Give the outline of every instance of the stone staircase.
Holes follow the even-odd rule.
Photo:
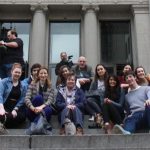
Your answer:
[[[42,135],[36,135],[30,136],[25,134],[25,129],[28,125],[28,123],[27,123],[19,129],[9,129],[9,134],[7,135],[1,135],[0,138],[0,150],[150,150],[150,134],[148,133],[139,133],[131,135],[105,135],[103,129],[88,129],[88,125],[90,124],[88,121],[88,116],[85,117],[84,126],[84,133],[86,133],[82,136],[60,136],[59,133],[59,125],[56,116],[53,116],[52,119],[53,132],[52,136]]]

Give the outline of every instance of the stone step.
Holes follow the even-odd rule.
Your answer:
[[[54,149],[48,149],[50,148],[46,149],[43,149],[39,148],[41,149],[38,148],[34,149],[33,147],[32,150],[149,150],[149,148],[141,148],[143,149],[139,148],[122,148],[116,149],[108,148],[110,149],[103,148],[105,149],[98,148],[94,149],[96,148],[83,148],[85,149],[81,148],[82,149],[78,148],[68,148],[62,149],[64,148],[56,149],[58,148]]]
[[[56,115],[52,115],[51,120],[51,124],[54,129],[59,129],[60,127],[60,125],[58,121],[58,116]],[[84,117],[84,128],[88,128],[88,126],[93,126],[94,124],[94,122],[88,121],[89,117],[90,116],[86,115]],[[27,118],[26,121],[18,127],[21,129],[24,129],[29,127],[30,123]]]
[[[75,149],[69,148],[64,148],[66,149],[61,148],[57,149],[58,148],[54,149],[48,148],[49,149],[45,148],[47,149],[43,148],[30,148],[32,149],[28,148],[29,149],[25,148],[26,149],[22,148],[21,149],[19,148],[1,148],[0,150],[149,150],[149,148],[126,148],[112,149],[111,148],[107,149],[105,148],[103,149],[99,148],[101,149],[97,148],[98,149],[92,148],[93,149],[89,148],[83,148],[85,149],[81,148],[82,149],[78,148],[73,148]]]
[[[0,138],[0,150],[4,149],[5,150],[9,149],[10,150],[30,150],[28,149],[37,150],[146,150],[150,149],[150,144],[149,140],[150,138],[150,134],[147,133],[143,134],[137,133],[139,134],[125,135],[110,135],[98,134],[100,135],[94,134],[86,134],[82,136],[64,136],[54,135],[50,136],[44,135],[35,135],[31,136],[25,135],[20,135],[15,131],[16,135],[10,135],[10,133],[14,133],[10,131],[9,135],[1,135]]]
[[[81,149],[102,149],[100,150],[107,149],[111,150],[114,149],[138,149],[136,148],[141,149],[149,148],[150,150],[150,143],[148,139],[150,138],[150,134],[135,134],[131,135],[93,135],[75,136],[32,136],[32,141],[31,146],[32,148],[36,148],[43,149],[41,148],[58,149]],[[43,141],[41,144],[40,141]]]
[[[96,135],[105,134],[103,129],[84,129],[84,135]],[[8,135],[26,135],[25,131],[27,130],[25,129],[8,129]],[[59,129],[53,129],[52,131],[52,135],[59,135]]]

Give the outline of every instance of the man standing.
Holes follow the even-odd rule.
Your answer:
[[[56,64],[55,73],[57,75],[59,75],[59,70],[61,67],[61,66],[65,65],[69,67],[70,69],[72,67],[73,63],[73,62],[68,59],[70,59],[72,58],[68,58],[67,53],[65,52],[61,52],[60,55],[61,61],[60,62]],[[72,57],[73,56],[71,56],[68,57]]]
[[[7,36],[8,40],[7,42],[1,41],[0,40],[0,45],[2,45],[6,47],[7,48],[7,52],[5,54],[3,59],[2,64],[0,67],[0,78],[4,78],[10,76],[10,71],[13,63],[21,63],[19,64],[24,65],[23,54],[23,41],[19,38],[17,36],[17,32],[14,30],[10,30],[7,32]]]
[[[78,64],[72,67],[72,71],[75,73],[78,80],[81,86],[80,88],[84,91],[88,91],[90,87],[91,82],[94,76],[94,74],[92,70],[92,67],[88,66],[87,63],[86,58],[84,56],[80,56],[78,60]]]
[[[126,95],[125,97],[125,101],[127,105],[128,115],[126,119],[125,120],[124,125],[124,129],[120,126],[119,125],[115,125],[113,131],[114,129],[114,133],[118,133],[129,134],[134,133],[139,129],[145,128],[149,128],[150,130],[150,87],[148,86],[139,86],[136,81],[135,76],[133,72],[128,72],[125,77],[126,82],[129,84],[129,91]]]

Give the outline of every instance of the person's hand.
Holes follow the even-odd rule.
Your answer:
[[[0,41],[0,45],[4,45],[5,42],[4,41]]]
[[[4,115],[6,112],[4,108],[3,104],[0,104],[0,115]]]
[[[112,100],[108,99],[107,102],[109,104],[113,103],[112,102]]]
[[[43,108],[42,104],[41,106],[35,107],[34,111],[35,113],[39,113],[42,112]]]
[[[77,107],[75,105],[71,105],[71,109],[73,110]]]
[[[90,82],[90,79],[86,78],[83,80],[87,83]]]
[[[109,104],[113,102],[109,99],[107,98],[105,98],[104,100],[104,104],[105,103]]]
[[[6,113],[4,108],[1,109],[0,107],[0,115],[4,115]]]
[[[72,105],[67,105],[67,108],[71,109],[72,107]]]
[[[145,106],[150,106],[150,99],[149,99],[145,101]]]
[[[14,116],[12,117],[15,118],[17,117],[17,112],[18,111],[14,110],[10,113]]]
[[[109,98],[104,98],[104,103],[107,103],[108,99]]]
[[[85,83],[86,82],[82,79],[78,79],[78,80],[80,84],[80,85],[84,85]]]
[[[66,107],[72,110],[77,106],[74,105],[69,105]]]

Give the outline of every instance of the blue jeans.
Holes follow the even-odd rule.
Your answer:
[[[12,76],[11,75],[11,69],[13,64],[4,64],[0,66],[0,78],[2,79],[8,77]]]
[[[145,109],[145,111],[142,111],[134,113],[131,117],[126,118],[124,124],[124,128],[127,132],[128,131],[132,133],[134,133],[139,129],[146,128],[150,129],[150,106],[146,106]]]
[[[32,103],[34,107],[40,106],[45,103],[44,102],[44,101],[41,95],[39,95],[35,96],[32,100]],[[29,109],[27,109],[27,115],[28,119],[32,122],[39,118],[39,114],[37,114]],[[43,110],[45,113],[47,121],[49,122],[52,114],[53,112],[52,108],[50,106],[46,106]]]
[[[73,121],[76,126],[79,125],[83,128],[83,117],[82,113],[78,107],[75,107],[75,109],[71,110],[66,107],[61,111],[61,126],[65,125],[64,124],[65,118],[68,117],[72,120],[72,123]]]

